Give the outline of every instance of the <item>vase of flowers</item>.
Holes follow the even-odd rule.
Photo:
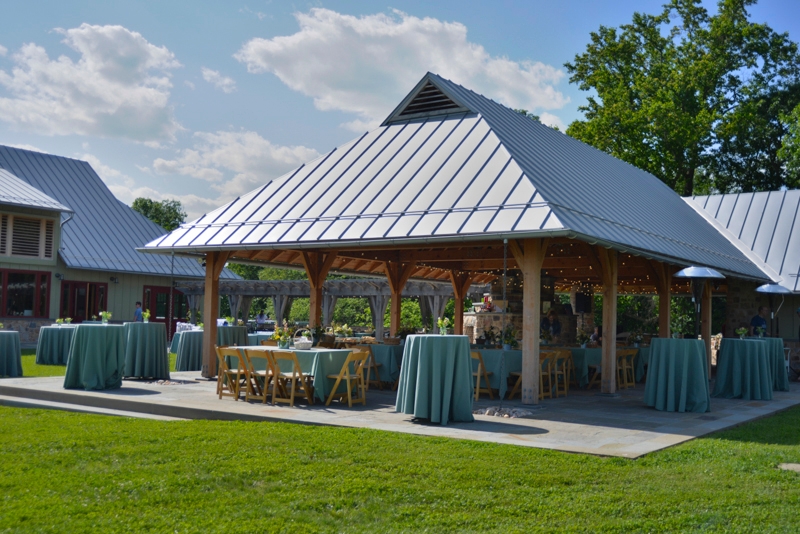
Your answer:
[[[112,316],[111,312],[105,311],[99,312],[102,319],[102,324],[107,325]]]
[[[326,332],[325,328],[319,325],[311,326],[310,329],[312,336],[312,347],[315,347],[322,339]]]
[[[755,333],[758,338],[763,338],[765,333],[765,329],[762,327],[755,327],[754,330]]]
[[[443,317],[439,317],[437,320],[437,325],[439,330],[439,334],[442,335],[447,335],[447,330],[450,323],[449,319],[447,317],[441,318]]]
[[[277,341],[279,348],[284,349],[289,349],[292,339],[292,333],[289,328],[288,323],[284,321],[283,327],[276,327],[271,339]]]
[[[503,346],[503,350],[511,350],[517,347],[516,332],[513,327],[509,324],[503,332],[502,336]]]
[[[61,318],[57,318],[56,320],[56,324],[59,326],[63,325],[64,321],[65,320]]]
[[[149,310],[146,310],[142,312],[143,322],[145,323],[149,323],[149,321],[151,314]]]
[[[486,349],[494,348],[495,344],[498,334],[490,324],[489,328],[484,330],[485,346]]]
[[[743,340],[747,332],[747,329],[743,327],[742,327],[735,329],[735,333],[740,336],[738,337]]]
[[[68,317],[64,319],[64,323],[68,324],[67,325],[71,324],[72,320],[72,318],[70,317]]]
[[[581,348],[585,349],[587,347],[587,343],[590,341],[590,337],[583,331],[579,331],[576,336],[576,341],[577,341]]]
[[[352,337],[353,333],[352,328],[345,324],[342,325],[334,325],[333,329],[335,337]]]

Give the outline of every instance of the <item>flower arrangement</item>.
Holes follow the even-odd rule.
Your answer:
[[[317,326],[310,326],[309,328],[312,333],[313,338],[322,338],[322,337],[326,332],[326,328],[320,325],[315,325]]]
[[[550,332],[549,328],[544,328],[540,329],[540,341],[546,343],[552,341],[552,335]]]
[[[103,323],[108,323],[112,316],[112,313],[108,311],[101,311],[100,313]]]
[[[352,328],[351,328],[346,324],[342,325],[335,325],[333,329],[336,336],[345,337],[351,337],[353,334]]]
[[[196,325],[198,329],[203,329],[204,326],[202,322],[198,322]]]
[[[96,321],[98,317],[96,316],[98,315],[92,315],[91,318],[93,321]]]
[[[576,338],[577,342],[582,346],[584,346],[591,340],[590,336],[585,333],[585,332],[581,330],[577,333]]]
[[[56,322],[56,324],[60,325],[64,324],[64,319],[60,318],[57,318],[55,322]]]
[[[639,343],[641,343],[643,336],[641,332],[636,330],[629,334],[628,339],[628,345],[631,346],[637,347]]]
[[[742,327],[735,329],[735,333],[741,338],[745,338],[744,337],[747,333],[747,328],[743,327]]]
[[[447,333],[447,329],[450,324],[450,320],[446,317],[442,318],[443,317],[439,317],[437,320],[437,327],[438,325],[440,335],[446,335]]]
[[[483,336],[485,340],[485,345],[489,347],[493,347],[499,337],[499,333],[495,331],[495,329],[490,325],[484,332]]]
[[[289,327],[288,322],[284,321],[283,327],[276,327],[271,339],[276,340],[281,348],[288,348],[293,336],[292,337],[292,332]]]
[[[70,317],[68,317],[64,319],[64,322],[67,324],[71,324],[72,320],[72,318]]]
[[[760,338],[765,336],[765,329],[762,327],[755,327],[754,330],[755,335]]]
[[[235,325],[236,323],[235,319],[233,317],[227,316],[225,319],[226,323],[231,326]]]
[[[512,349],[517,347],[518,343],[516,337],[517,334],[513,326],[509,325],[505,329],[502,334],[502,339],[504,347],[507,346]]]
[[[144,310],[142,313],[143,320],[145,323],[149,322],[150,316],[151,316],[151,312],[148,310]]]

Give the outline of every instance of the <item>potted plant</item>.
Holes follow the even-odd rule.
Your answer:
[[[488,328],[484,330],[485,343],[485,347],[488,349],[494,348],[497,337],[497,333],[491,325]]]
[[[447,317],[441,318],[443,317],[439,317],[437,320],[437,325],[439,330],[439,334],[441,335],[445,335],[447,334],[447,330],[450,323],[449,319]]]
[[[144,310],[142,313],[143,322],[145,323],[149,323],[149,321],[151,314],[149,310]]]
[[[587,344],[590,340],[591,339],[589,335],[588,335],[583,331],[579,331],[577,334],[576,339],[579,344],[580,344],[581,348],[585,349],[587,346]]]
[[[101,311],[100,314],[102,321],[103,324],[108,324],[108,323],[112,316],[111,312],[105,311]]]
[[[542,328],[540,331],[540,344],[543,345],[547,345],[551,340],[552,342],[552,336],[550,332],[549,328]]]
[[[516,332],[512,325],[507,326],[502,335],[503,349],[507,351],[517,347]]]
[[[742,327],[735,329],[735,333],[738,335],[740,339],[744,339],[744,337],[747,333],[747,328],[743,327]]]

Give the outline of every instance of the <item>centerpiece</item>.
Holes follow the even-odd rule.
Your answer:
[[[763,338],[765,334],[765,328],[763,327],[755,327],[754,330],[754,332],[758,338]]]
[[[744,337],[747,333],[747,328],[743,327],[742,327],[735,329],[735,333],[738,335],[740,339],[744,339]]]
[[[333,329],[335,337],[352,337],[353,333],[352,329],[346,324],[341,325],[334,325]]]
[[[55,322],[59,326],[63,325],[64,321],[65,320],[61,318],[57,318]]]
[[[517,347],[518,345],[516,337],[516,332],[512,325],[507,326],[502,335],[503,346],[503,350],[511,350]]]
[[[490,349],[495,347],[496,340],[498,342],[499,333],[495,331],[495,329],[491,325],[486,329],[484,330],[485,348]]]
[[[149,323],[150,315],[151,317],[151,312],[148,310],[144,310],[142,313],[143,322],[145,323]]]
[[[591,339],[589,335],[588,335],[583,331],[581,330],[577,333],[576,338],[577,342],[579,343],[581,348],[585,349],[587,346],[587,344],[590,340]]]
[[[292,333],[289,328],[288,323],[284,321],[283,327],[276,327],[271,339],[277,341],[279,348],[284,349],[288,349],[291,343],[292,337]]]
[[[541,328],[540,331],[540,344],[542,345],[546,345],[553,340],[552,335],[549,328]]]
[[[65,323],[69,325],[72,321],[72,318],[70,317],[66,317],[64,320]]]
[[[449,319],[447,317],[441,318],[443,317],[439,317],[437,320],[437,325],[439,329],[439,334],[441,335],[445,335],[447,334],[447,330],[450,323]]]
[[[100,315],[102,319],[102,324],[108,324],[108,323],[112,316],[112,313],[108,311],[102,311],[101,310]]]

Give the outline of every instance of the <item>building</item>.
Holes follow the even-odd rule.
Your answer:
[[[83,161],[0,145],[0,320],[6,327],[20,331],[22,343],[36,343],[40,326],[50,324],[58,317],[71,317],[75,323],[90,319],[101,311],[111,311],[113,321],[132,320],[135,301],[142,301],[145,309],[151,309],[151,321],[166,322],[169,314],[169,295],[173,294],[172,323],[186,316],[186,300],[182,294],[171,289],[174,280],[201,279],[204,275],[204,267],[194,259],[143,254],[135,249],[164,234],[165,230],[116,199],[89,164]],[[239,278],[225,269],[220,276],[225,279]]]

